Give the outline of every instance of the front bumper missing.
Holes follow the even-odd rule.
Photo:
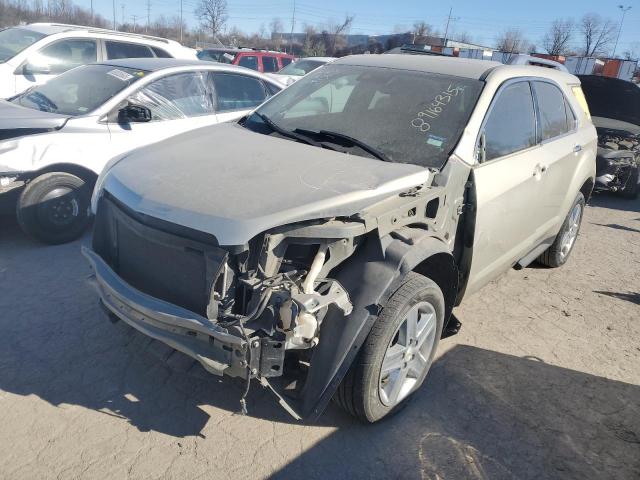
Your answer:
[[[241,336],[233,334],[211,322],[207,319],[185,309],[142,293],[125,282],[90,248],[83,246],[82,252],[89,262],[95,274],[95,287],[102,303],[112,313],[132,327],[150,337],[162,342],[200,362],[205,369],[212,374],[246,378],[252,377],[252,372],[247,363],[247,358],[260,359],[262,342],[258,341],[250,345]],[[251,349],[251,354],[247,355],[247,349]]]

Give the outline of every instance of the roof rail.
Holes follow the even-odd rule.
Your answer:
[[[132,37],[144,38],[165,43],[171,43],[172,41],[168,39],[144,34],[125,32],[110,29],[88,26],[59,23],[54,23],[40,22],[33,25],[46,25],[62,27],[68,27],[74,30],[86,30],[91,33],[107,33],[112,35],[116,35]]]
[[[561,71],[568,72],[566,66],[559,62],[548,59],[541,57],[536,57],[531,55],[519,54],[514,55],[508,60],[507,64],[512,65],[524,65],[544,67],[554,69]]]

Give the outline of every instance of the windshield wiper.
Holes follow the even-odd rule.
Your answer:
[[[393,162],[387,155],[374,147],[362,141],[344,134],[326,130],[315,131],[297,128],[293,132],[305,135],[311,135],[333,139],[346,141],[353,146],[355,146],[368,153],[376,158],[386,162]]]
[[[252,113],[257,116],[269,127],[275,132],[281,135],[298,141],[304,143],[318,147],[322,147],[319,143],[312,140],[303,135],[299,135],[292,131],[283,128],[278,125],[265,115],[257,112]]]

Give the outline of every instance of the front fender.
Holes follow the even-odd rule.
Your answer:
[[[324,410],[352,363],[370,331],[382,307],[391,295],[401,284],[406,274],[414,269],[426,259],[438,254],[451,255],[446,244],[423,230],[411,228],[405,228],[381,238],[370,235],[360,249],[331,276],[337,280],[347,289],[353,304],[353,312],[346,318],[338,309],[332,306],[323,320],[319,343],[312,356],[306,381],[296,409],[305,420],[315,420]]]

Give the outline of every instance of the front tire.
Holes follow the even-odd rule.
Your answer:
[[[584,195],[580,192],[577,196],[563,224],[552,245],[542,254],[538,258],[538,262],[550,268],[556,268],[565,264],[574,248],[581,224],[585,206],[585,200]]]
[[[62,244],[76,239],[83,233],[89,222],[89,208],[91,188],[83,179],[67,173],[59,172],[52,172],[40,176],[31,181],[24,189],[19,198],[16,212],[19,225],[25,233],[45,243],[52,244]]]
[[[391,296],[381,312],[352,366],[339,387],[334,398],[335,402],[350,414],[366,422],[375,422],[403,406],[410,395],[421,386],[430,368],[442,333],[445,308],[444,298],[440,289],[432,280],[414,272],[410,272],[401,286]]]

